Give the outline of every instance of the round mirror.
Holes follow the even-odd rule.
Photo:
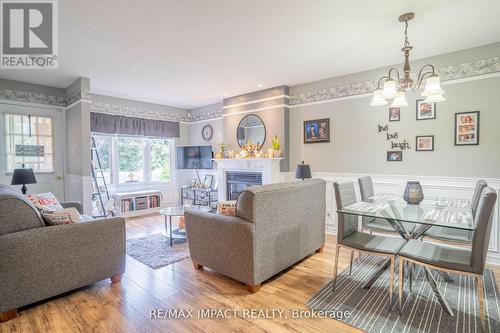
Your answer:
[[[246,144],[250,143],[257,144],[258,148],[261,148],[265,141],[266,135],[266,131],[264,123],[258,116],[254,115],[248,115],[241,119],[237,129],[237,138],[239,146],[242,147]]]

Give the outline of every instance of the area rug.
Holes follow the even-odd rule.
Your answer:
[[[144,264],[154,269],[156,269],[178,262],[190,257],[187,241],[184,240],[174,239],[174,244],[170,247],[170,239],[160,234],[155,234],[146,237],[129,239],[127,241],[127,254]]]
[[[454,281],[448,283],[435,272],[434,277],[442,293],[445,297],[454,313],[453,317],[444,312],[439,304],[437,299],[425,278],[425,272],[417,267],[412,293],[409,292],[407,279],[405,285],[405,301],[401,317],[398,313],[398,306],[389,309],[389,269],[386,270],[373,286],[369,289],[362,288],[384,259],[375,257],[364,256],[358,263],[354,262],[351,276],[348,268],[338,275],[335,292],[332,293],[332,285],[331,281],[308,301],[307,306],[317,311],[350,311],[350,317],[338,319],[347,324],[371,333],[387,332],[408,333],[427,332],[480,333],[479,307],[476,295],[476,285],[471,277],[450,274]],[[499,299],[500,295],[495,282],[493,272],[487,268],[484,275],[485,289],[485,299],[487,319],[486,332],[500,332],[500,308]],[[394,304],[398,296],[397,267],[396,270],[394,297]]]

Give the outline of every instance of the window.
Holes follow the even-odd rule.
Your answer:
[[[53,128],[52,117],[42,116],[34,116],[19,114],[5,114],[5,143],[6,165],[6,171],[11,173],[14,169],[22,167],[23,163],[27,168],[31,168],[36,172],[54,172]]]
[[[171,149],[170,145],[171,141],[164,139],[149,139],[150,144],[151,178],[151,182],[166,182],[171,180],[171,166],[170,153]]]
[[[121,185],[139,183],[139,184],[162,183],[168,182],[172,180],[172,158],[174,143],[173,139],[164,139],[143,137],[120,136],[95,134],[94,136],[104,176],[108,184]]]
[[[144,157],[145,139],[141,138],[136,138],[118,137],[118,182],[121,184],[125,183],[142,182],[144,181]]]
[[[111,162],[110,157],[111,159],[111,137],[107,136],[96,135],[94,138],[101,167],[106,183],[109,184],[111,183]],[[95,161],[96,165],[97,168],[97,161]],[[95,156],[94,154],[94,159],[96,159]]]

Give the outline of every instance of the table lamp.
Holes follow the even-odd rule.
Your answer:
[[[27,190],[26,184],[34,184],[36,183],[36,179],[32,168],[24,168],[24,164],[23,163],[22,168],[14,170],[12,178],[11,185],[23,185],[21,189],[23,194],[26,194]]]
[[[304,180],[304,179],[308,178],[312,178],[311,173],[310,165],[306,164],[305,165],[303,160],[302,163],[298,165],[297,166],[295,176],[295,178]]]

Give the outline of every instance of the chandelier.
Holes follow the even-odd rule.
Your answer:
[[[425,88],[421,95],[425,98],[425,102],[431,103],[444,101],[446,99],[441,95],[445,92],[441,88],[439,76],[435,72],[435,68],[431,63],[423,66],[418,73],[416,83],[410,77],[410,67],[409,58],[410,52],[413,48],[408,41],[408,22],[414,18],[415,14],[411,12],[400,15],[398,20],[405,23],[405,41],[402,50],[405,58],[402,78],[398,69],[393,67],[389,69],[388,75],[382,77],[378,80],[377,87],[374,91],[372,100],[370,106],[381,106],[386,105],[391,102],[390,107],[404,107],[408,105],[406,99],[405,92],[410,90],[415,91],[419,89],[425,78]]]

